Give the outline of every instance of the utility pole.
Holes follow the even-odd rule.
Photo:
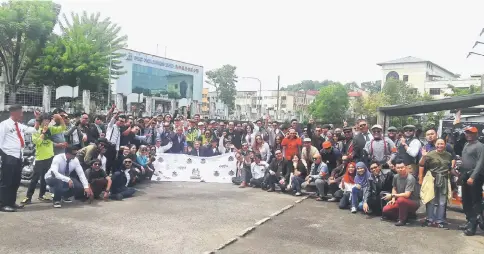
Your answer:
[[[278,76],[277,87],[277,109],[275,113],[275,118],[277,122],[279,115],[280,104],[279,106],[279,99],[280,83],[280,75]]]

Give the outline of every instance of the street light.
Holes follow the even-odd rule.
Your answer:
[[[479,92],[484,93],[484,74],[482,74],[481,77],[481,84],[480,89],[481,91]],[[468,53],[467,58],[468,58],[472,55],[484,56],[484,54],[482,54],[474,52],[473,53],[472,51]],[[473,48],[477,45],[480,44],[484,44],[483,42],[476,41],[476,42]]]
[[[263,114],[262,113],[262,109],[261,98],[262,97],[261,94],[261,80],[259,78],[253,77],[241,77],[244,79],[253,79],[258,81],[259,83],[259,108],[260,106],[259,111],[259,115]]]
[[[110,50],[109,59],[109,72],[108,83],[109,81],[108,88],[108,98],[107,107],[109,108],[111,101],[111,93],[112,95],[111,86],[111,78],[112,72],[111,74],[112,62],[112,47],[110,41],[108,45]]]

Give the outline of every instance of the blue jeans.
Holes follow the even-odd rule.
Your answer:
[[[426,204],[427,218],[430,222],[441,223],[445,221],[445,213],[447,202],[447,195],[443,195],[441,189],[435,189],[435,195],[434,199]]]
[[[112,192],[111,197],[113,197],[113,195],[121,194],[123,198],[128,198],[134,195],[134,194],[136,190],[133,188],[124,186],[119,188],[118,188]]]
[[[299,176],[292,176],[291,181],[293,190],[297,192],[301,192],[301,186],[305,179]]]
[[[352,207],[356,208],[360,207],[359,206],[360,201],[363,199],[363,190],[355,187],[352,188],[351,203]]]
[[[73,196],[78,197],[83,196],[84,192],[84,188],[80,181],[74,178],[70,179],[73,183],[73,187],[69,189],[69,185],[67,182],[63,182],[62,180],[54,178],[45,179],[50,188],[50,192],[54,194],[53,202],[61,201],[61,197],[68,198]]]

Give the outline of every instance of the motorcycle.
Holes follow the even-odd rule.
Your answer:
[[[35,146],[31,143],[24,148],[23,155],[21,178],[23,180],[31,181],[30,180],[32,179],[34,171],[35,159]]]

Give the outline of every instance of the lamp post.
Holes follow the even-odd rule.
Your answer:
[[[111,101],[111,93],[112,95],[111,86],[111,78],[112,72],[111,74],[112,62],[112,48],[111,43],[108,44],[110,52],[109,57],[109,67],[108,88],[108,103],[107,107],[109,108]]]
[[[261,94],[261,80],[259,78],[253,77],[241,77],[244,79],[253,79],[258,81],[259,83],[259,99],[258,97],[259,103],[259,115],[263,114],[262,113],[262,109],[261,98],[262,97]]]

